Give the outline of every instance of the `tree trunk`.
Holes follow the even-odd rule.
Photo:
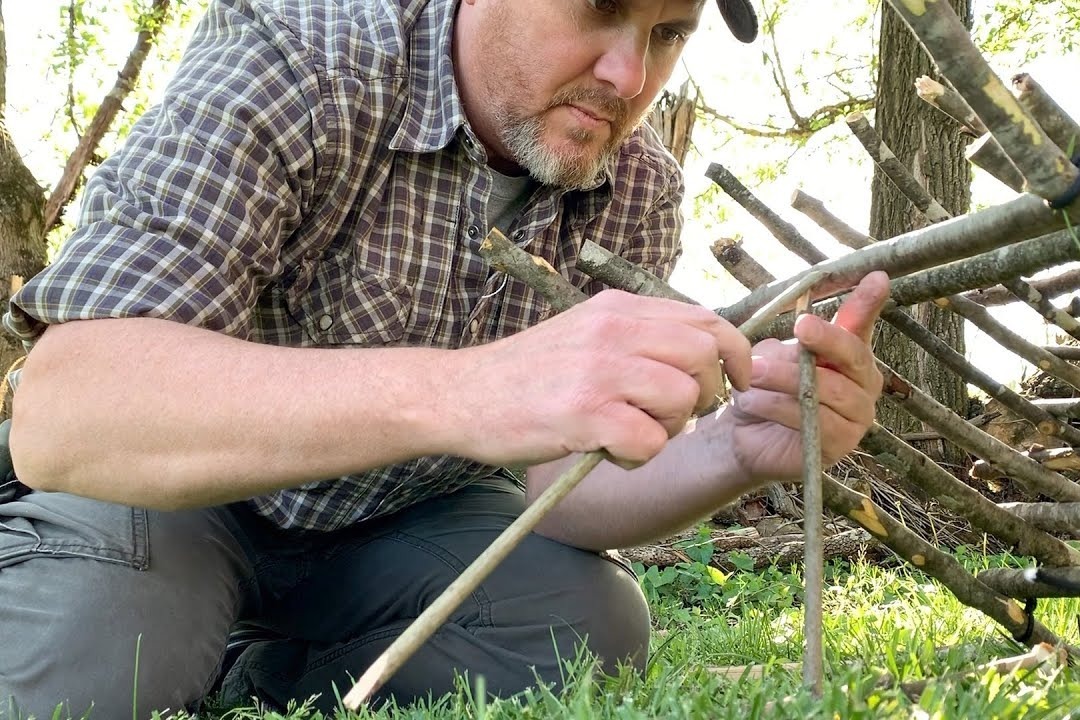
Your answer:
[[[0,3],[0,312],[6,311],[9,298],[22,282],[40,271],[45,266],[46,250],[44,219],[45,193],[30,170],[25,165],[6,127],[6,83],[1,79],[6,78],[7,63],[5,31]],[[0,331],[0,377],[23,352],[21,345],[6,333]],[[0,406],[6,402],[6,398],[0,398]]]
[[[875,124],[883,140],[943,207],[955,216],[967,212],[970,202],[970,172],[964,156],[965,140],[956,125],[917,96],[913,88],[917,77],[935,73],[932,63],[906,25],[887,3],[883,3],[879,53],[880,62],[878,79]],[[949,408],[966,417],[968,397],[963,380],[917,348],[910,340],[888,325],[879,322],[874,348],[881,359]],[[926,225],[925,217],[876,169],[873,181],[870,226],[871,236],[883,239]],[[927,303],[913,309],[914,317],[963,355],[965,349],[963,319]],[[924,429],[901,409],[881,403],[878,409],[880,422],[895,433],[905,433]],[[954,445],[935,442],[919,448],[947,464],[965,467],[968,456]],[[971,0],[948,0],[970,28],[971,20]]]

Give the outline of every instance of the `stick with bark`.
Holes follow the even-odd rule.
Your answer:
[[[883,141],[876,131],[870,124],[862,112],[850,113],[846,118],[847,125],[877,166],[904,196],[908,198],[932,224],[951,218],[951,214],[932,197]]]
[[[747,288],[753,290],[770,282],[775,278],[755,259],[744,249],[742,241],[728,238],[722,238],[711,245],[710,250],[715,259]]]
[[[888,0],[893,9],[903,18],[945,77],[974,110],[1024,177],[1029,190],[1042,198],[1052,201],[1067,196],[1080,175],[1079,171],[1029,115],[1000,79],[995,75],[971,39],[970,33],[950,5],[942,0]]]
[[[358,680],[343,700],[346,708],[355,710],[368,701],[385,683],[449,617],[452,613],[537,525],[555,505],[574,489],[607,455],[602,450],[585,454],[550,486],[467,567],[373,663]],[[509,241],[494,228],[482,244],[481,253],[494,253],[489,261],[494,265],[518,272],[517,279],[528,283],[554,306],[567,308],[583,300],[583,293],[556,273],[547,262],[533,258]],[[811,274],[746,321],[739,329],[745,334],[768,322],[774,312],[808,290],[821,279],[821,275]]]
[[[1017,641],[1031,646],[1043,642],[1056,647],[1062,645],[1061,641],[1048,629],[1031,616],[1014,600],[993,590],[975,578],[954,558],[917,535],[871,501],[868,497],[846,487],[826,474],[824,485],[825,504],[835,513],[847,517],[863,527],[902,558],[943,584],[964,604],[981,611],[1007,629]]]
[[[798,355],[799,373],[799,398],[802,438],[805,548],[804,561],[805,602],[804,615],[804,651],[803,674],[804,683],[815,697],[821,697],[823,689],[823,549],[822,448],[817,381],[817,362],[815,354],[800,346]],[[806,313],[810,303],[810,294],[803,294],[797,304],[796,313]]]
[[[1050,669],[1065,666],[1069,654],[1062,648],[1056,648],[1048,644],[1042,643],[1034,646],[1028,653],[1014,657],[1002,658],[977,666],[972,669],[949,673],[941,677],[901,683],[899,686],[910,699],[916,700],[932,682],[954,682],[967,677],[984,675],[992,671],[1002,675],[1024,670]],[[892,680],[886,685],[893,685]]]
[[[965,309],[975,303],[965,302],[962,293],[973,288],[991,285],[1016,276],[1032,274],[1048,267],[1080,259],[1080,247],[1071,231],[1065,230],[1042,237],[1019,242],[1009,246],[900,277],[891,282],[892,303],[886,305],[886,311],[893,308],[955,296]],[[789,336],[793,318],[789,312],[781,315],[774,324],[768,327],[763,336],[782,337]],[[728,320],[742,313],[747,303],[745,299],[738,304],[716,311]],[[820,314],[836,308],[839,300],[831,299],[815,304],[814,313]],[[1039,364],[1044,359],[1036,346],[1019,351],[1032,353],[1033,364]],[[1007,336],[1016,334],[1001,326],[1004,331],[1001,335],[1008,339],[998,342],[1010,342]],[[1020,349],[1032,344],[1020,337]],[[863,251],[855,251],[852,255],[870,250],[873,246]],[[762,297],[760,293],[754,292],[750,296]],[[826,269],[831,264],[823,264],[820,269]],[[974,308],[970,308],[971,315],[978,311]],[[988,328],[994,320],[985,323]]]
[[[1002,568],[984,570],[978,574],[979,581],[1003,595],[1019,599],[1080,597],[1080,568],[1072,567],[1062,568],[1029,568],[1021,570]]]
[[[1001,507],[1032,525],[1041,529],[1046,532],[1058,534],[1062,533],[1067,534],[1075,538],[1080,537],[1080,502],[1045,502],[1031,503],[1011,502],[999,504]]]
[[[824,230],[840,243],[853,249],[861,249],[874,242],[875,240],[849,226],[829,211],[821,200],[809,195],[800,189],[796,189],[793,194],[790,203],[792,208],[802,213]]]
[[[760,222],[767,227],[782,245],[811,264],[815,264],[827,260],[827,256],[805,239],[792,224],[784,220],[756,197],[728,170],[718,163],[711,163],[705,175],[722,188],[731,197]]]
[[[1044,279],[1031,280],[1027,283],[1040,293],[1050,298],[1080,289],[1080,269],[1072,269]],[[1016,301],[1015,297],[1007,288],[996,286],[981,290],[972,291],[965,296],[971,300],[985,306],[995,306],[1009,304]]]
[[[1067,220],[1062,213],[1051,210],[1044,201],[1034,195],[1023,195],[1011,201],[881,241],[841,257],[819,263],[814,269],[828,273],[829,279],[816,289],[814,300],[833,295],[853,287],[861,277],[873,270],[884,270],[895,278],[996,249],[1065,228]],[[757,289],[738,302],[719,311],[725,318],[737,325],[763,304],[800,279],[806,270]],[[966,288],[984,287],[985,283]],[[1048,261],[1041,268],[1055,264]],[[1080,217],[1080,209],[1072,212]]]
[[[1074,157],[1080,149],[1080,126],[1028,73],[1019,73],[1012,78],[1013,88],[1019,102],[1031,115],[1056,145],[1060,149],[1070,157]]]

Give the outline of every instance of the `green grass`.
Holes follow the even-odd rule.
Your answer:
[[[859,563],[826,567],[825,626],[825,685],[822,699],[815,698],[802,688],[801,675],[781,668],[780,663],[800,661],[802,649],[801,577],[775,568],[756,573],[738,572],[727,577],[706,571],[701,558],[665,573],[653,570],[644,573],[642,582],[653,608],[656,634],[649,669],[643,678],[627,672],[615,678],[594,677],[587,657],[568,666],[566,689],[556,694],[540,687],[506,700],[485,699],[482,679],[462,680],[456,693],[412,706],[331,716],[337,718],[523,720],[534,718],[616,719],[661,718],[813,719],[956,718],[1080,718],[1071,708],[1080,707],[1080,676],[1074,668],[1013,676],[984,675],[932,682],[918,700],[909,699],[900,689],[880,682],[884,677],[912,681],[968,670],[982,662],[1024,652],[980,612],[967,608],[921,573],[907,567],[885,568]],[[1080,600],[1043,600],[1037,613],[1040,620],[1067,640],[1076,641]],[[319,720],[327,717],[301,706],[284,714],[252,708],[230,709],[211,716],[220,720]],[[771,665],[760,679],[720,680],[709,667],[757,664]],[[959,558],[972,569],[1018,562],[1013,559],[962,552]]]

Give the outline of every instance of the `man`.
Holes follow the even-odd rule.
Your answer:
[[[640,119],[666,81],[704,9],[701,0],[322,0],[216,0],[202,21],[159,108],[150,110],[87,186],[81,221],[54,264],[14,297],[7,325],[32,345],[16,392],[10,443],[17,478],[0,510],[0,694],[24,712],[48,717],[57,702],[104,719],[159,708],[194,706],[221,680],[226,697],[280,703],[318,693],[324,708],[514,519],[527,500],[499,466],[528,465],[528,498],[542,491],[579,452],[605,448],[619,463],[602,465],[515,552],[384,689],[399,701],[451,689],[454,672],[485,675],[488,689],[508,695],[539,679],[557,683],[561,663],[583,639],[608,669],[646,660],[649,615],[632,573],[596,553],[670,533],[763,482],[796,476],[800,466],[795,345],[767,342],[753,352],[735,329],[703,308],[603,291],[573,268],[577,249],[587,237],[664,276],[677,260],[682,184],[678,168]],[[806,317],[796,334],[821,360],[825,460],[832,462],[854,446],[872,419],[880,384],[866,341],[888,284],[881,273],[866,278],[831,324]],[[597,297],[553,318],[532,290],[488,268],[476,248],[493,224]],[[679,434],[692,414],[708,405],[720,381],[719,359],[739,392],[733,408],[699,419],[695,431]],[[226,663],[227,636],[239,621],[259,638]]]

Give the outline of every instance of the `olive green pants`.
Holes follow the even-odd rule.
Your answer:
[[[254,696],[273,706],[319,694],[318,707],[329,710],[367,667],[524,508],[523,494],[509,479],[491,478],[466,489],[349,530],[332,533],[281,531],[240,505],[198,511],[161,513],[102,503],[64,494],[32,493],[0,502],[0,718],[47,716],[63,701],[73,717],[101,718],[148,717],[151,710],[194,708],[212,691],[239,705]],[[454,674],[484,675],[488,691],[506,696],[541,681],[558,684],[563,659],[574,657],[582,638],[610,671],[621,661],[643,667],[648,643],[648,610],[632,573],[609,560],[534,535],[527,538],[385,687],[380,697],[406,701],[452,690]],[[252,642],[236,642],[239,627]]]

